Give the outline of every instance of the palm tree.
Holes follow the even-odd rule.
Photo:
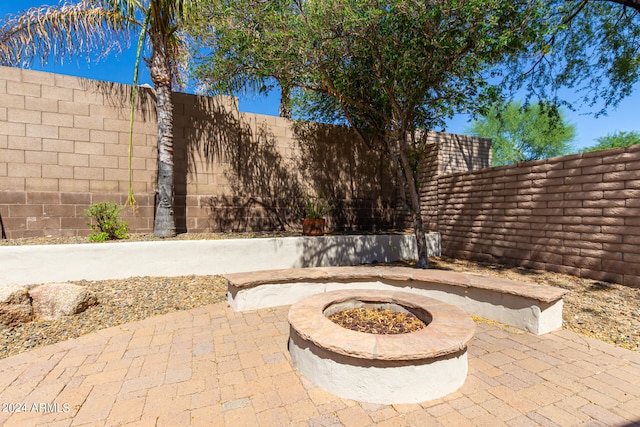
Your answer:
[[[184,35],[179,31],[193,0],[81,0],[73,3],[66,3],[60,6],[43,6],[29,9],[20,14],[7,17],[0,28],[0,64],[10,66],[27,66],[38,57],[44,64],[52,55],[59,60],[83,54],[88,58],[105,55],[109,49],[122,47],[137,39],[142,43],[146,42],[150,48],[150,57],[146,58],[157,99],[158,137],[158,170],[154,235],[161,237],[174,236],[176,232],[173,211],[173,119],[172,86],[176,84],[179,74],[179,61],[186,50]]]

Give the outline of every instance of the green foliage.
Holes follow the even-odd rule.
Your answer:
[[[488,69],[505,58],[524,49],[529,41],[537,37],[532,18],[535,14],[528,1],[507,2],[492,0],[422,2],[406,0],[385,1],[383,5],[367,0],[268,1],[248,0],[221,3],[214,0],[199,1],[201,21],[192,24],[192,36],[199,44],[195,50],[194,73],[211,93],[236,93],[278,81],[307,93],[312,92],[321,95],[313,98],[306,111],[321,121],[335,121],[337,111],[343,121],[355,126],[371,128],[387,138],[419,128],[429,130],[442,125],[446,119],[457,112],[480,108],[496,98],[500,87],[489,83]]]
[[[320,219],[322,218],[331,211],[332,207],[331,203],[326,199],[319,195],[314,196],[308,195],[303,198],[303,219]]]
[[[562,112],[553,106],[541,102],[536,104],[524,106],[518,102],[513,102],[492,108],[480,119],[473,122],[468,131],[475,136],[492,139],[492,165],[497,166],[569,154],[571,150],[571,142],[574,138],[576,133],[575,126],[565,122]]]
[[[529,93],[535,92],[537,97],[562,101],[569,106],[574,103],[597,107],[596,114],[603,114],[608,108],[617,106],[620,101],[631,93],[634,85],[640,79],[640,57],[638,49],[640,45],[640,7],[638,2],[617,0],[601,1],[586,0],[576,1],[553,0],[541,3],[547,10],[541,14],[547,28],[537,42],[530,45],[530,54],[521,56],[511,71],[517,86],[525,87]],[[570,94],[575,95],[576,99],[560,99],[557,91],[562,88],[568,88]],[[627,7],[617,3],[626,3]]]
[[[635,131],[628,132],[620,131],[609,135],[597,138],[596,140],[598,144],[584,149],[583,152],[590,152],[614,148],[627,147],[640,144],[640,133]]]
[[[91,205],[85,212],[85,215],[92,220],[86,223],[94,231],[87,237],[91,241],[102,242],[108,240],[124,239],[128,238],[129,227],[127,222],[120,219],[119,214],[124,208],[118,205],[114,202],[105,202]]]
[[[412,154],[424,147],[426,132],[442,126],[448,118],[459,112],[479,111],[499,98],[502,87],[494,83],[489,69],[527,48],[538,36],[542,22],[535,7],[539,3],[526,0],[441,0],[437,1],[389,0],[383,2],[368,0],[238,0],[231,2],[200,0],[199,20],[192,22],[189,31],[198,44],[194,49],[194,72],[210,93],[236,93],[279,83],[297,94],[298,105],[306,117],[321,121],[348,123],[367,146],[386,152],[399,171],[399,186],[408,193],[418,245],[419,265],[425,265],[427,250]]]

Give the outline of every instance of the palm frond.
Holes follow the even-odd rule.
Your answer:
[[[128,17],[132,17],[137,15],[140,11],[144,10],[144,6],[143,1],[139,0],[91,0],[93,4],[99,7],[109,10],[118,10],[123,15]]]
[[[134,123],[135,105],[138,88],[138,78],[139,70],[142,54],[142,50],[146,36],[146,32],[150,16],[148,13],[145,17],[138,39],[135,62],[132,88],[131,95],[129,133],[128,162],[128,196],[125,205],[130,205],[133,212],[137,214],[137,204],[133,192],[133,171],[132,167],[133,147],[133,137]]]
[[[121,9],[104,7],[101,1],[83,0],[77,3],[70,3],[59,6],[46,6],[31,8],[19,15],[11,15],[3,21],[0,30],[0,65],[15,66],[28,66],[37,58],[45,64],[52,54],[60,60],[83,54],[89,57],[98,57],[129,43],[131,26],[135,24],[134,16],[125,15]]]

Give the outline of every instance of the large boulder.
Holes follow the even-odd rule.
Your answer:
[[[16,324],[28,322],[33,319],[33,313],[30,296],[27,287],[14,285],[0,285],[0,327],[8,327]]]
[[[80,313],[84,311],[89,307],[97,304],[98,300],[94,293],[81,286],[65,283],[50,283],[35,287],[28,292],[32,300],[33,313],[34,317],[40,318],[46,320],[52,320]]]

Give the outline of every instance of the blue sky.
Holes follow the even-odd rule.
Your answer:
[[[597,106],[592,108],[584,107],[575,112],[565,111],[567,120],[577,127],[577,137],[573,144],[576,150],[596,144],[596,138],[618,131],[640,131],[639,117],[640,111],[640,84],[636,84],[636,89],[632,95],[621,102],[617,109],[610,109],[607,116],[596,118],[588,113],[597,110]],[[88,63],[84,58],[79,58],[63,64],[35,64],[30,68],[39,70],[114,82],[131,84],[133,77],[133,67],[135,55],[135,48],[131,48],[123,53],[114,53],[101,61]],[[241,111],[272,115],[278,115],[279,95],[277,91],[267,96],[258,96],[240,97],[239,106]],[[0,17],[10,13],[18,13],[30,7],[46,4],[58,4],[56,0],[0,0]],[[469,124],[466,116],[458,116],[450,120],[446,128],[448,132],[464,134]],[[146,67],[142,67],[139,83],[151,83]]]

